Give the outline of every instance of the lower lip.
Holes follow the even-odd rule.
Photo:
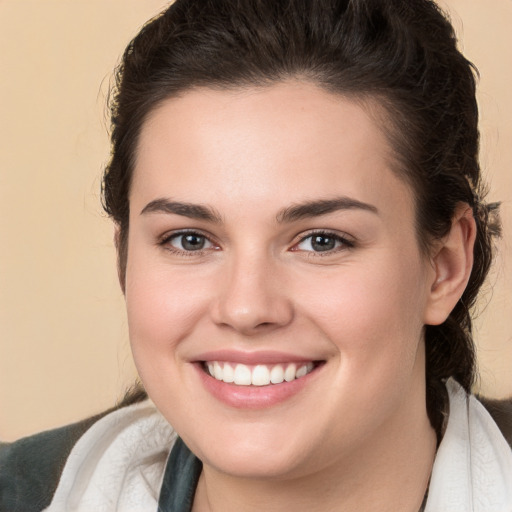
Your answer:
[[[194,363],[204,387],[217,399],[229,406],[242,409],[262,409],[274,406],[287,400],[302,391],[316,375],[320,369],[318,365],[310,373],[303,377],[294,380],[290,382],[284,382],[280,384],[271,384],[264,386],[241,386],[217,380],[205,372],[201,363]]]

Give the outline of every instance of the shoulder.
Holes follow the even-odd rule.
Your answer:
[[[512,398],[501,400],[491,399],[479,396],[478,399],[484,406],[492,417],[510,446],[512,447]]]
[[[122,400],[118,405],[99,414],[70,425],[46,431],[8,443],[0,443],[0,512],[38,512],[44,509],[50,504],[68,457],[71,451],[77,442],[95,423],[112,412],[120,408],[143,401],[147,396],[142,388],[138,384],[128,391]]]
[[[11,443],[0,443],[0,510],[6,512],[26,512],[39,511],[48,506],[56,488],[67,458],[73,447],[80,437],[98,420],[105,415],[101,414],[77,423],[23,438]]]

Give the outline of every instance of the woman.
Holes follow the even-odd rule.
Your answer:
[[[465,510],[500,511],[512,509],[512,455],[504,436],[481,404],[468,394],[475,376],[470,311],[491,262],[490,208],[481,202],[475,86],[471,65],[457,50],[452,27],[430,1],[252,0],[198,2],[179,0],[142,30],[125,51],[112,104],[112,158],[104,177],[104,206],[115,222],[120,281],[126,300],[132,349],[141,380],[152,402],[144,400],[64,431],[70,441],[62,444],[63,431],[4,449],[7,469],[41,445],[54,451],[38,457],[56,477],[43,479],[39,493],[32,475],[10,493],[7,510],[136,510],[210,511],[221,510]],[[36,495],[20,501],[22,485],[29,485]],[[64,470],[53,462],[67,459]]]

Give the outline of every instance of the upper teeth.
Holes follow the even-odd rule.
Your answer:
[[[314,367],[313,362],[297,364],[296,363],[278,364],[270,366],[262,364],[250,366],[244,364],[213,361],[206,364],[209,374],[217,380],[238,385],[242,385],[247,386],[251,385],[258,386],[263,386],[271,384],[279,384],[285,381],[289,382],[306,375],[312,371]]]

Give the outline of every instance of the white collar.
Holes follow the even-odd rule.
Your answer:
[[[428,499],[424,512],[512,512],[512,451],[493,419],[481,403],[472,396],[468,396],[461,386],[452,379],[446,383],[449,395],[450,411],[446,431],[437,453],[432,472]]]
[[[176,439],[176,434],[150,401],[146,401],[125,407],[107,415],[95,423],[77,442],[68,458],[52,502],[45,512],[139,512],[147,510],[157,510],[159,495],[166,463],[170,450]]]

